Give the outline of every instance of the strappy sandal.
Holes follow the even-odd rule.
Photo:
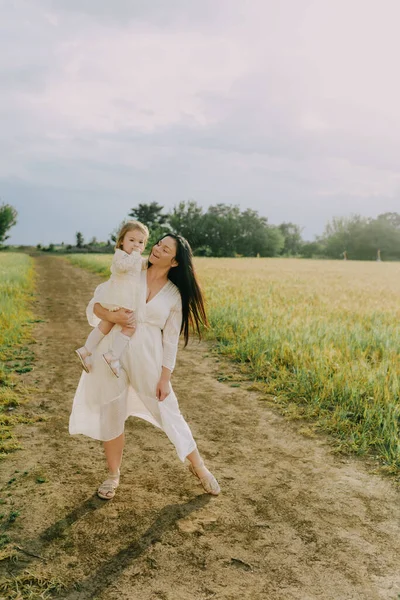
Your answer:
[[[117,476],[109,478],[102,483],[99,487],[97,491],[97,495],[101,498],[107,500],[111,500],[115,495],[115,491],[119,485],[119,473]]]
[[[119,378],[120,374],[120,361],[114,357],[112,353],[108,352],[102,355],[102,356],[105,362],[116,377]]]
[[[75,350],[75,352],[79,359],[81,363],[83,369],[88,373],[90,372],[91,364],[91,358],[90,360],[91,353],[87,350],[85,346]]]
[[[190,472],[198,478],[204,490],[208,493],[215,496],[219,494],[221,490],[218,482],[211,472],[203,476],[199,476],[195,468],[190,462],[189,467]]]

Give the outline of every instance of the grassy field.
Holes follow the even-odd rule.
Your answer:
[[[14,413],[14,409],[23,401],[24,391],[18,381],[18,374],[26,372],[32,369],[31,362],[33,358],[29,343],[32,341],[30,333],[32,324],[34,320],[30,308],[30,303],[34,289],[35,282],[33,264],[32,259],[26,255],[14,253],[0,253],[0,458],[19,447],[12,433],[13,426],[20,422],[27,422],[26,418],[20,414]]]
[[[328,432],[336,438],[340,449],[361,454],[372,452],[385,464],[388,471],[397,472],[400,467],[400,450],[399,435],[400,413],[399,383],[400,369],[400,264],[341,261],[319,261],[288,259],[222,259],[198,258],[195,263],[206,294],[212,330],[210,334],[217,342],[219,351],[240,363],[243,372],[256,382],[257,386],[291,415],[312,418],[315,427]],[[73,263],[103,275],[108,276],[111,256],[79,256],[68,257]]]
[[[110,274],[110,267],[113,255],[111,254],[98,254],[94,255],[84,254],[72,254],[65,257],[74,265],[83,268],[107,278]]]

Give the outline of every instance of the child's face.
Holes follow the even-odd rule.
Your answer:
[[[122,245],[122,249],[128,254],[132,254],[132,251],[137,251],[140,253],[142,253],[145,247],[146,239],[145,235],[139,230],[135,229],[126,233],[123,239]]]

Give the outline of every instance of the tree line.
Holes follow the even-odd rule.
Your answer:
[[[212,205],[206,210],[193,201],[179,203],[168,213],[158,203],[140,204],[131,210],[129,216],[147,224],[152,232],[151,243],[168,230],[188,238],[196,255],[211,256],[258,256],[262,257],[295,256],[310,258],[328,258],[335,259],[346,258],[354,260],[400,260],[400,214],[392,212],[380,214],[376,219],[354,215],[350,217],[334,217],[328,222],[322,235],[317,237],[313,243],[303,240],[301,227],[292,222],[284,222],[277,226],[269,224],[267,218],[259,215],[257,211],[250,209],[241,211],[238,206],[223,204]]]
[[[342,217],[334,218],[328,223],[322,236],[312,243],[303,245],[302,256],[316,255],[325,256],[329,258],[337,258],[341,257],[358,260],[400,260],[400,214],[395,212],[386,212],[374,219],[356,215],[346,218]]]
[[[140,204],[131,210],[129,217],[136,219],[144,223],[149,227],[151,234],[150,244],[155,241],[161,236],[169,231],[181,235],[189,240],[195,255],[202,256],[228,257],[233,256],[259,256],[264,257],[286,255],[299,255],[302,243],[301,230],[300,226],[292,223],[283,223],[278,226],[269,224],[267,218],[259,215],[257,211],[250,209],[242,210],[237,206],[220,203],[210,206],[206,211],[194,201],[180,202],[169,212],[165,212],[164,207],[155,202],[148,204]]]
[[[238,206],[220,203],[212,206],[205,210],[193,200],[177,204],[169,212],[156,202],[139,204],[130,211],[128,217],[139,220],[148,226],[151,233],[149,246],[165,233],[171,232],[182,235],[189,240],[195,255],[222,257],[239,256],[250,257],[258,256],[262,257],[295,256],[307,258],[328,258],[335,259],[346,258],[354,260],[400,260],[400,214],[393,212],[384,213],[375,218],[371,218],[354,215],[350,217],[334,217],[328,222],[322,235],[311,242],[303,240],[301,227],[290,221],[275,225],[269,224],[268,219],[252,209],[241,210]],[[112,252],[117,229],[110,234],[110,239],[103,243],[94,238],[86,243],[82,232],[77,232],[75,245],[61,245],[61,251],[71,251]],[[10,204],[1,204],[0,209],[0,248],[8,238],[7,231],[17,223],[17,212]],[[55,243],[43,249],[38,243],[38,249],[55,251]]]

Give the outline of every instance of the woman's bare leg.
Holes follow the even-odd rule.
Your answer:
[[[109,472],[109,476],[99,487],[97,491],[98,496],[106,500],[112,499],[119,484],[120,471],[119,469],[121,464],[124,445],[124,433],[114,439],[103,443]]]
[[[196,469],[203,467],[204,463],[204,462],[197,448],[195,450],[190,453],[187,457],[187,458],[192,464]]]
[[[115,475],[119,474],[119,470],[121,465],[124,446],[124,433],[114,439],[106,442],[104,442],[104,447],[106,459],[110,475]]]

